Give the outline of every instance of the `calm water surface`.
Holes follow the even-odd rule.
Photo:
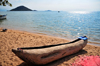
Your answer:
[[[96,45],[96,44],[100,45],[100,13],[99,11],[95,12],[74,12],[76,11],[70,12],[65,12],[61,11],[59,14],[57,11],[52,11],[48,12],[44,11],[36,11],[38,12],[31,11],[27,11],[29,12],[25,11],[24,12],[22,11],[17,12],[19,11],[15,12],[13,11],[10,11],[6,12],[0,12],[0,14],[7,14],[7,19],[3,20],[0,20],[0,27],[11,29],[21,30],[30,32],[34,32],[41,33],[54,36],[68,39],[75,39],[80,36],[85,36],[85,35],[89,38],[89,42],[91,42]]]

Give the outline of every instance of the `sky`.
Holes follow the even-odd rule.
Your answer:
[[[100,0],[8,0],[12,5],[12,7],[8,6],[9,5],[5,6],[0,6],[0,10],[9,10],[17,7],[23,5],[33,10],[41,10],[39,11],[43,10],[47,10],[60,11],[100,11]]]

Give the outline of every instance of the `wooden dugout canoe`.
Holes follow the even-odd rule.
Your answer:
[[[87,42],[88,39],[85,37],[79,37],[79,38],[71,42],[67,43],[52,45],[43,46],[37,47],[32,47],[18,48],[12,49],[12,53],[13,52],[21,59],[28,63],[40,65],[46,64],[50,62],[54,61],[61,58],[75,53],[82,49],[82,48],[86,46]]]
[[[6,19],[6,16],[8,15],[0,15],[0,20],[5,19]]]

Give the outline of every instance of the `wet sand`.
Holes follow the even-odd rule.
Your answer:
[[[41,46],[55,44],[64,43],[69,42],[68,40],[55,37],[45,35],[41,34],[30,33],[28,32],[23,31],[13,30],[8,29],[6,32],[2,32],[2,28],[0,28],[0,66],[30,66],[30,65],[19,59],[12,51],[13,48],[24,47],[32,47]],[[93,55],[99,55],[100,57],[100,47],[90,45],[86,45],[83,49],[84,50],[79,51],[79,52],[72,55],[67,56],[58,60],[53,62],[46,65],[44,66],[68,66],[75,61],[76,57],[77,59],[79,55],[88,55],[86,56]],[[37,65],[33,65],[31,66],[35,66]]]

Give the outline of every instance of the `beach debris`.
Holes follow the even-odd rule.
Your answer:
[[[94,56],[79,56],[79,59],[76,59],[74,63],[71,64],[71,66],[100,66],[100,56],[96,56],[98,55]]]
[[[6,32],[8,30],[6,29],[2,29],[2,32]]]

